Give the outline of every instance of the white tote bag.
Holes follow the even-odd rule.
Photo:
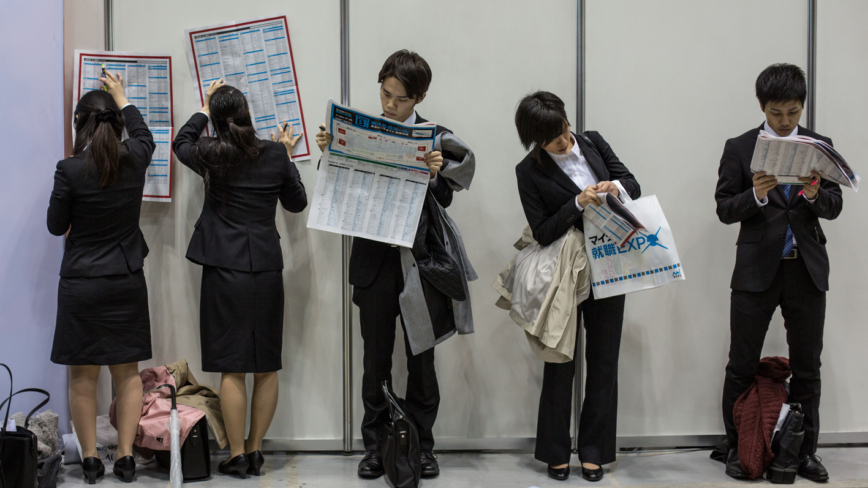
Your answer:
[[[629,200],[624,203],[625,207],[633,213],[644,227],[620,247],[585,218],[584,223],[586,251],[591,270],[591,285],[595,299],[605,298],[662,286],[685,278],[670,227],[656,197],[653,195],[635,200]]]

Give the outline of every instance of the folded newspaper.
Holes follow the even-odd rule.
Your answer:
[[[584,215],[594,226],[601,230],[614,242],[620,247],[624,245],[639,229],[646,229],[632,213],[631,213],[615,195],[610,193],[597,193],[603,205],[591,204],[585,208]]]
[[[851,168],[841,155],[829,144],[824,141],[805,136],[797,136],[782,138],[773,136],[766,131],[760,130],[751,163],[751,170],[755,173],[762,171],[777,177],[779,184],[804,184],[797,179],[801,177],[810,177],[812,171],[816,171],[824,178],[857,191],[860,178]]]

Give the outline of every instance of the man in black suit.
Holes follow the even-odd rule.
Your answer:
[[[389,410],[381,385],[384,380],[391,381],[392,357],[396,331],[396,319],[402,314],[398,299],[405,287],[399,247],[381,242],[355,237],[353,243],[349,267],[349,283],[354,286],[353,301],[359,308],[361,333],[364,343],[364,371],[362,383],[362,394],[365,413],[361,428],[366,454],[358,466],[358,476],[374,480],[384,474],[380,451],[381,432],[388,418]],[[439,466],[433,451],[433,429],[440,403],[439,388],[436,376],[433,347],[413,356],[405,328],[405,348],[407,357],[408,379],[404,410],[418,430],[421,454],[422,478],[432,478],[439,475]],[[424,100],[432,75],[429,65],[418,53],[401,50],[391,55],[385,62],[378,77],[382,110],[386,118],[408,124],[422,124],[428,122],[416,113],[415,106]],[[439,172],[450,161],[461,161],[462,157],[445,150],[426,153],[425,162],[430,171],[429,192],[444,209],[451,204],[454,190]],[[330,143],[331,135],[322,130],[316,137],[321,151]],[[443,133],[452,133],[444,127],[437,126],[438,141]],[[430,310],[433,298],[427,290],[426,297]],[[450,308],[440,317],[453,315]]]
[[[836,219],[842,210],[842,197],[839,185],[827,180],[820,181],[816,171],[811,178],[799,178],[805,185],[778,185],[775,177],[764,172],[751,173],[750,164],[760,129],[778,137],[806,136],[832,143],[830,139],[798,126],[806,95],[805,73],[795,65],[775,64],[765,69],[756,80],[756,94],[766,118],[765,124],[726,142],[719,170],[719,178],[715,195],[718,216],[724,224],[741,223],[737,244],[737,259],[731,283],[731,343],[723,395],[723,414],[730,450],[725,473],[735,478],[747,477],[739,464],[737,432],[733,420],[733,408],[736,400],[754,381],[766,333],[774,311],[779,305],[785,321],[792,373],[789,401],[802,404],[805,415],[805,435],[801,450],[800,475],[815,482],[828,480],[828,473],[815,455],[819,429],[820,371],[829,265],[825,237],[818,218]]]

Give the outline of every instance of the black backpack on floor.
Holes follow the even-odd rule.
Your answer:
[[[401,406],[402,400],[396,398],[389,390],[388,381],[383,381],[383,391],[388,403],[390,411],[390,420],[386,426],[385,441],[382,448],[382,460],[385,473],[395,488],[417,488],[421,475],[421,454],[417,429],[407,417]]]

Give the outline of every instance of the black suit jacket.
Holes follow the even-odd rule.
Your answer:
[[[520,198],[528,223],[532,230],[534,239],[542,245],[547,246],[559,238],[573,226],[583,231],[582,212],[576,207],[575,198],[582,191],[544,150],[534,150],[523,159],[516,167],[516,173]],[[609,145],[598,132],[589,131],[584,134],[593,142],[593,147],[582,137],[573,135],[583,155],[596,177],[601,181],[618,180],[633,200],[640,197],[640,186],[635,178],[615,154]]]
[[[767,205],[761,207],[757,205],[753,190],[752,173],[750,165],[761,126],[726,142],[719,168],[719,178],[715,194],[718,218],[725,224],[741,223],[737,244],[737,258],[731,282],[732,290],[759,292],[769,288],[777,272],[783,250],[787,226],[791,226],[800,253],[815,284],[822,291],[828,291],[829,261],[825,246],[826,239],[818,219],[823,218],[830,220],[837,218],[842,208],[842,196],[839,184],[822,179],[816,200],[813,204],[798,195],[801,188],[797,185],[792,188],[788,201],[780,184],[769,192]],[[799,126],[798,134],[822,140],[832,145],[832,140]]]
[[[144,259],[149,251],[139,226],[139,219],[146,174],[155,146],[152,135],[135,106],[130,105],[122,110],[129,138],[121,143],[118,181],[100,189],[98,171],[89,150],[58,162],[56,169],[54,185],[47,214],[47,227],[52,234],[60,236],[69,231],[59,275],[66,278],[106,276],[134,272],[142,268]]]
[[[350,259],[348,280],[351,285],[366,288],[373,282],[381,266],[384,254],[392,245],[381,242],[357,237],[353,239],[352,251]],[[442,207],[447,208],[451,204],[454,192],[447,182],[442,180],[438,174],[429,186],[428,190]],[[417,114],[416,124],[420,124],[428,122]],[[437,134],[450,131],[444,127],[437,126]],[[445,165],[445,160],[450,158],[448,154],[443,154]],[[453,160],[461,158],[452,157]]]
[[[306,193],[297,168],[288,156],[285,146],[277,142],[260,141],[260,154],[257,161],[240,169],[231,176],[229,181],[218,189],[213,188],[206,193],[202,211],[189,244],[186,256],[189,260],[198,264],[249,272],[283,270],[283,261],[275,219],[278,200],[286,210],[296,213],[307,207]],[[204,178],[207,170],[197,163],[198,140],[209,121],[206,115],[197,113],[181,128],[173,144],[175,154],[182,163]]]

